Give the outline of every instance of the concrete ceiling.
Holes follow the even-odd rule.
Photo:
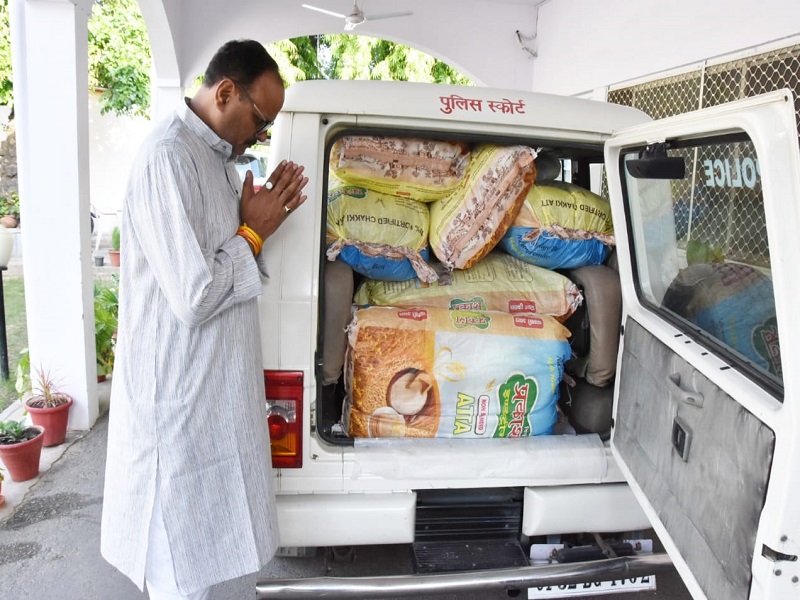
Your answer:
[[[359,0],[358,5],[366,15],[410,11],[413,15],[365,22],[349,33],[373,36],[403,43],[426,52],[456,68],[480,85],[530,90],[538,6],[555,0],[383,0]],[[203,70],[214,51],[228,39],[253,38],[265,43],[306,35],[345,32],[343,19],[301,7],[304,3],[342,14],[350,14],[353,8],[353,0],[205,0],[201,2],[188,2],[184,0],[139,0],[148,27],[157,75],[164,85],[187,87]]]

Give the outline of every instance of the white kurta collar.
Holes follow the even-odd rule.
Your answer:
[[[233,146],[214,132],[203,120],[193,112],[189,106],[189,98],[184,98],[184,102],[179,105],[177,112],[179,117],[193,133],[194,133],[216,152],[223,155],[226,160],[231,160],[234,158],[233,153]]]

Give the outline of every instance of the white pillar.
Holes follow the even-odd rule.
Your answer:
[[[151,120],[154,124],[158,123],[177,108],[184,97],[184,90],[178,80],[164,79],[159,79],[153,76],[151,88]]]
[[[28,334],[32,371],[40,366],[51,373],[62,389],[76,400],[70,415],[69,429],[89,429],[98,416],[93,300],[93,275],[90,236],[88,126],[88,9],[67,0],[11,0],[10,7],[19,183],[21,206],[21,225]]]

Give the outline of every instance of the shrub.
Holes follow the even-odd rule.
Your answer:
[[[5,196],[0,198],[0,217],[8,215],[14,217],[18,222],[20,217],[19,196],[17,192],[10,192]]]
[[[117,251],[121,250],[120,249],[120,231],[119,227],[115,227],[112,232],[112,248]]]

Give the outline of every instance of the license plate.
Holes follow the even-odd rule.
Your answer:
[[[656,579],[654,575],[647,575],[637,577],[604,581],[534,587],[528,589],[528,599],[553,598],[562,598],[594,596],[651,590],[656,590]],[[549,564],[555,551],[563,548],[563,544],[534,544],[531,548],[530,556],[532,564]],[[643,540],[624,540],[632,543],[638,554],[645,554],[652,553],[652,540],[641,539]]]
[[[567,584],[532,588],[528,588],[528,599],[553,598],[563,598],[593,596],[650,590],[656,590],[656,580],[655,576],[649,575],[618,580],[573,584]]]

